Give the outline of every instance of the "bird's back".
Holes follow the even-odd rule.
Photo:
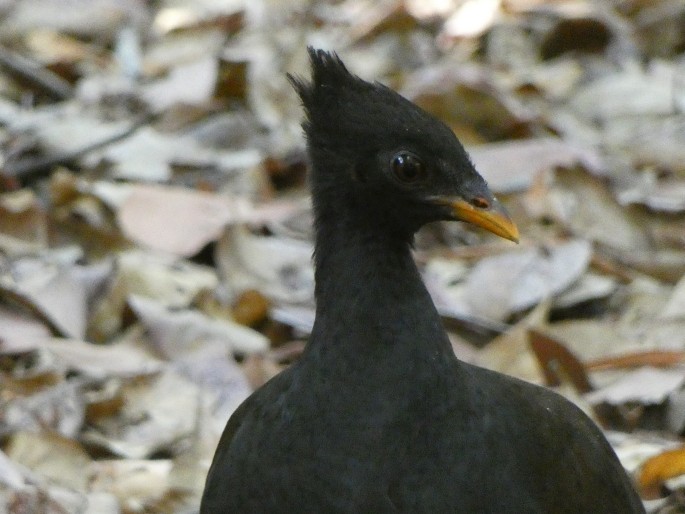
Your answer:
[[[443,384],[446,389],[429,392],[417,388],[415,398],[401,398],[409,411],[388,410],[396,415],[374,419],[368,410],[371,397],[393,398],[387,391],[356,389],[351,395],[365,395],[365,400],[346,395],[345,384],[330,384],[331,390],[306,393],[297,382],[302,370],[286,371],[248,400],[226,427],[232,439],[210,472],[201,513],[238,512],[284,513],[295,512],[378,512],[555,513],[625,514],[643,512],[640,502],[613,452],[595,425],[574,406],[551,391],[457,362],[453,379]]]

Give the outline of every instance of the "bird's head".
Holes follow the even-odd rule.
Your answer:
[[[312,83],[289,77],[302,100],[307,117],[303,124],[313,169],[311,178],[316,215],[356,216],[369,224],[377,223],[388,229],[410,234],[427,222],[439,220],[458,220],[472,223],[506,239],[518,242],[518,230],[504,209],[493,196],[484,180],[476,171],[461,143],[446,125],[394,91],[378,83],[369,83],[350,73],[336,54],[309,47],[312,72]]]

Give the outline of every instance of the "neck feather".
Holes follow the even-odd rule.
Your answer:
[[[430,345],[419,350],[425,353],[437,352],[453,354],[439,316],[425,287],[411,255],[411,236],[391,230],[382,220],[368,212],[350,208],[350,203],[339,197],[337,202],[320,202],[315,208],[317,234],[315,252],[317,313],[310,346],[335,347],[339,353],[347,349],[358,353],[360,345],[375,346],[378,351],[399,345],[417,348],[422,345]]]

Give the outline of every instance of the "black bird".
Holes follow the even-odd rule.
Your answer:
[[[206,483],[200,513],[475,513],[624,514],[644,512],[643,505],[611,448],[595,424],[574,405],[548,390],[458,361],[410,254],[413,235],[422,224],[437,220],[464,220],[515,242],[518,231],[474,167],[451,129],[385,86],[369,83],[349,73],[336,54],[309,48],[313,78],[311,84],[290,77],[306,109],[305,131],[312,168],[311,181],[315,217],[316,319],[309,343],[299,361],[251,395],[231,417],[220,440]]]

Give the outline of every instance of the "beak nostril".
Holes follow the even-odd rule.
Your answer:
[[[475,197],[471,200],[471,204],[475,207],[481,209],[487,209],[490,207],[490,203],[485,198],[481,197]]]

